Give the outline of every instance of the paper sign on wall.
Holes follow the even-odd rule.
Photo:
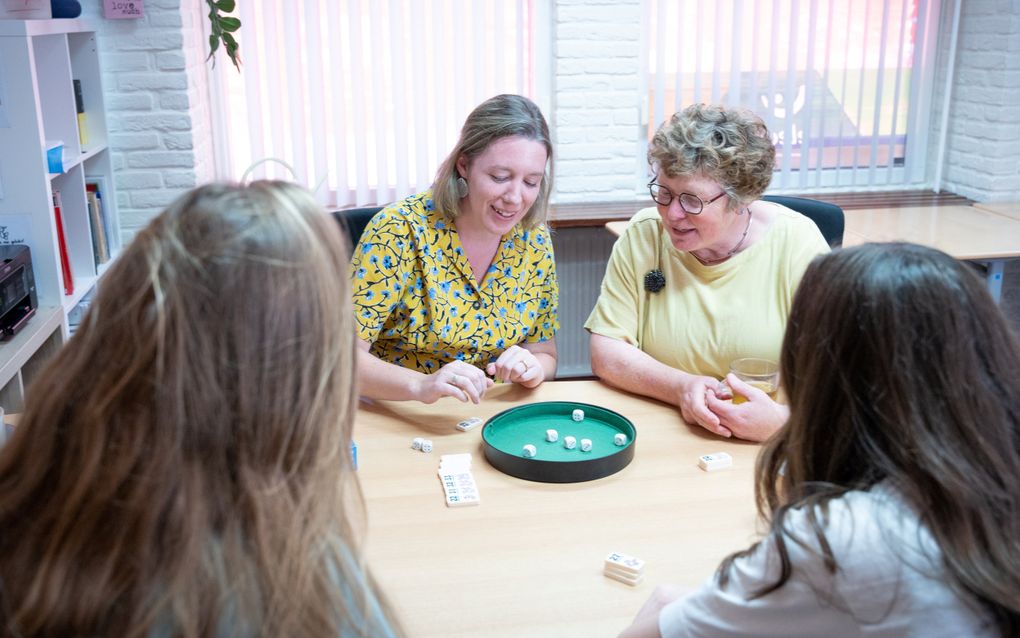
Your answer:
[[[14,214],[0,214],[0,244],[4,245],[15,244],[31,244],[30,240],[32,224],[31,215],[16,213]]]
[[[143,0],[103,0],[104,13],[104,17],[108,19],[122,19],[143,18]]]

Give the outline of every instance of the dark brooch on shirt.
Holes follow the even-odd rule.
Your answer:
[[[653,293],[657,293],[665,286],[666,280],[661,270],[657,269],[654,269],[645,274],[644,279],[644,286],[645,290]]]

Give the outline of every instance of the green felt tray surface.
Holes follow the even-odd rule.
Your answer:
[[[636,432],[632,422],[612,410],[591,404],[563,401],[534,403],[513,408],[495,415],[486,422],[482,431],[486,457],[493,466],[510,475],[531,480],[550,482],[572,482],[590,480],[609,475],[625,467],[632,458]],[[523,447],[527,444],[535,445],[538,454],[532,458],[523,458]],[[588,453],[580,450],[580,441],[584,438],[591,439],[593,447]],[[573,436],[578,441],[575,448],[567,449],[564,444],[565,436]],[[555,443],[546,440],[547,429],[556,429],[559,437]],[[614,438],[619,432],[627,435],[627,442],[621,446],[615,445]],[[584,410],[584,419],[577,423],[571,418],[574,409]]]

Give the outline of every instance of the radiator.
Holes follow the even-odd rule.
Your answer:
[[[589,333],[582,327],[595,303],[615,237],[602,227],[583,228],[561,228],[553,230],[553,239],[559,287],[559,316],[560,328],[556,338],[558,354],[557,379],[592,376],[589,352]]]

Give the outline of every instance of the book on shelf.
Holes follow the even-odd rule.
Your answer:
[[[73,85],[77,117],[80,148],[83,153],[87,148],[89,140],[87,122],[87,118],[84,107],[84,103],[81,82],[78,78],[72,80]]]
[[[74,291],[74,285],[70,262],[63,225],[62,217],[60,191],[53,190],[53,204],[58,245],[60,256],[63,284],[65,295],[73,295]]]
[[[97,265],[108,262],[116,251],[118,245],[117,240],[113,233],[113,222],[110,218],[110,207],[106,205],[109,201],[106,178],[102,176],[93,176],[85,175],[86,192],[90,200],[93,193],[96,200],[96,211],[98,215],[98,223],[99,233],[105,245],[105,258],[101,260],[97,258]],[[93,227],[93,239],[95,240],[97,233]],[[92,223],[91,210],[90,211],[90,223]]]
[[[91,232],[93,251],[95,262],[98,265],[108,262],[110,257],[109,248],[102,207],[102,202],[97,184],[86,184],[87,207]]]

